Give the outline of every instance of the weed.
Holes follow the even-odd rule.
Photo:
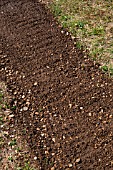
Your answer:
[[[18,145],[18,141],[16,139],[19,137],[15,136],[19,134],[14,135],[13,139],[11,139],[12,132],[8,131],[10,128],[9,121],[8,123],[8,127],[6,127],[7,125],[7,120],[8,122],[7,116],[9,116],[9,114],[5,115],[7,114],[3,111],[6,111],[7,109],[14,110],[16,109],[16,106],[14,104],[14,99],[12,99],[12,104],[11,101],[9,106],[8,101],[7,95],[8,95],[4,87],[3,90],[4,93],[2,93],[2,89],[0,89],[0,109],[1,107],[0,113],[1,111],[0,118],[0,125],[3,129],[1,130],[4,132],[1,132],[0,137],[0,152],[1,158],[0,156],[0,161],[2,161],[2,169],[9,170],[10,168],[16,170],[35,170],[30,166],[29,162],[26,162],[26,158],[28,161],[29,156],[26,152],[23,147],[25,146],[26,147],[22,141],[20,141],[20,145]],[[20,156],[24,157],[23,158],[23,160],[17,159],[21,157]],[[26,129],[24,129],[24,133],[26,133]],[[20,165],[22,165],[22,167],[17,167]],[[2,156],[2,152],[4,150],[3,154]],[[25,157],[24,154],[24,150],[25,152]],[[8,141],[10,140],[10,142],[9,143]],[[7,141],[8,143],[8,145],[7,146]],[[18,147],[21,146],[22,148]],[[19,138],[20,140],[20,137]]]
[[[28,162],[26,163],[25,163],[24,167],[18,167],[17,170],[33,170],[35,169],[30,167],[30,163]]]
[[[81,42],[77,41],[76,43],[76,47],[80,49],[82,48],[82,46]]]
[[[112,76],[113,76],[113,65],[109,65],[108,69],[109,71],[109,75]]]
[[[3,122],[3,118],[4,117],[0,116],[0,125],[3,124],[4,120]]]
[[[78,21],[77,23],[77,27],[81,29],[85,28],[84,27],[84,23],[82,21]]]
[[[16,106],[12,106],[14,107],[11,107],[11,110],[16,110]]]
[[[3,94],[0,90],[0,103],[3,99]]]
[[[68,20],[68,16],[64,15],[62,15],[61,18],[61,20],[66,21]]]
[[[39,108],[38,111],[39,112],[43,112],[43,108]]]
[[[113,50],[110,50],[110,53],[113,54]]]
[[[113,75],[113,68],[109,68],[110,74],[112,77]]]
[[[30,163],[28,163],[30,162],[26,163],[24,168],[22,169],[25,170],[32,170],[34,169],[30,167]]]
[[[101,67],[104,72],[107,72],[108,71],[108,67],[109,66],[105,65]]]
[[[9,158],[8,156],[8,160],[12,162],[13,162],[13,159],[11,155]]]
[[[0,161],[2,161],[2,157],[0,157]]]
[[[2,145],[4,142],[3,137],[0,136],[0,147],[2,147]]]
[[[20,167],[18,167],[14,170],[22,170],[22,168]]]
[[[11,145],[11,147],[15,145],[17,145],[16,139],[12,140],[9,144],[10,147]]]
[[[47,166],[49,163],[49,159],[48,158],[44,158],[44,161]]]
[[[21,149],[22,148],[18,147],[14,149],[18,152],[22,151],[21,150]]]
[[[23,129],[22,132],[23,135],[27,134],[26,133],[26,129]]]
[[[5,104],[6,109],[10,109],[10,107],[5,101],[4,106]]]
[[[46,165],[48,165],[53,166],[54,164],[54,162],[52,162],[48,159],[50,158],[44,158],[44,161]]]

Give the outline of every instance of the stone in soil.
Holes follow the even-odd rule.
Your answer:
[[[99,64],[95,63],[88,58],[87,52],[77,49],[76,46],[69,33],[65,30],[61,34],[62,28],[57,23],[49,11],[42,4],[37,1],[17,0],[5,0],[0,2],[1,10],[0,16],[1,20],[0,31],[0,47],[2,47],[2,53],[4,57],[0,58],[1,67],[0,68],[0,80],[6,82],[9,93],[13,95],[16,90],[15,99],[17,102],[17,109],[13,111],[15,116],[14,120],[19,129],[23,131],[23,126],[26,130],[26,133],[24,137],[37,158],[37,164],[43,169],[50,169],[54,166],[57,170],[69,168],[69,162],[76,165],[76,169],[108,169],[112,169],[113,165],[111,164],[113,149],[112,145],[113,129],[113,120],[111,116],[113,109],[113,80],[104,75],[99,69]],[[28,98],[30,103],[29,108],[25,106]],[[80,157],[81,160],[79,164],[75,161]],[[102,109],[101,120],[99,120],[99,115]],[[49,151],[48,158],[46,154],[45,151]],[[25,98],[21,98],[22,94],[24,94]],[[7,73],[13,70],[11,74]],[[38,85],[34,85],[35,81]],[[42,127],[46,124],[46,128]],[[51,139],[55,138],[55,142]],[[92,116],[87,114],[92,113]]]

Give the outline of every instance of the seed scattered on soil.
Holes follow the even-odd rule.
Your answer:
[[[0,6],[4,12],[4,14],[0,13],[1,24],[0,27],[0,45],[3,55],[0,59],[1,66],[0,73],[0,81],[5,81],[9,93],[13,96],[16,103],[16,109],[12,109],[11,113],[6,116],[6,120],[8,119],[10,125],[9,132],[14,132],[15,128],[20,132],[27,143],[33,160],[36,154],[37,169],[41,169],[48,170],[54,167],[56,170],[65,169],[74,169],[76,164],[76,169],[82,169],[84,170],[91,167],[93,169],[112,169],[112,164],[111,164],[113,149],[112,145],[113,129],[113,121],[112,117],[113,107],[113,81],[99,70],[99,64],[96,64],[89,58],[86,50],[76,48],[77,40],[72,40],[71,35],[64,30],[65,34],[61,33],[62,29],[58,24],[48,9],[43,5],[37,1],[18,0],[14,1],[9,0],[0,1]],[[15,116],[9,119],[7,118],[10,114],[14,114]],[[14,106],[14,101],[11,102],[11,107]],[[3,131],[4,125],[1,125]],[[6,110],[5,105],[3,110]]]

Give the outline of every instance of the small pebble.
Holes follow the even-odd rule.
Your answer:
[[[29,105],[30,105],[30,102],[27,101],[26,104]]]
[[[35,86],[39,83],[35,82],[34,85]]]
[[[69,107],[72,108],[72,104],[69,104]]]
[[[22,98],[25,98],[25,95],[22,95]]]
[[[37,157],[35,155],[34,160],[37,160]]]
[[[35,115],[38,115],[40,113],[36,112],[35,111]]]
[[[68,31],[66,34],[67,35],[69,35]]]
[[[81,159],[79,157],[77,160],[76,158],[76,163],[80,163],[81,161]]]
[[[71,163],[67,166],[69,166],[70,169],[73,165]]]
[[[111,162],[111,165],[113,165],[113,159]]]
[[[47,66],[45,67],[49,69],[51,67]]]
[[[14,94],[15,96],[17,93],[17,91],[15,91]]]
[[[90,114],[89,112],[89,116],[92,116],[91,112]]]
[[[28,107],[23,107],[23,110],[26,111],[28,110]]]
[[[65,136],[63,134],[63,139],[65,139]]]
[[[41,136],[43,137],[44,135],[42,132]]]
[[[72,40],[74,40],[76,38],[73,36],[71,36]]]
[[[47,151],[45,151],[45,154],[49,154],[49,152]]]
[[[100,112],[103,113],[104,111],[102,108]]]
[[[97,122],[97,125],[100,125],[100,122]]]
[[[55,142],[55,138],[52,138],[52,141]]]
[[[109,115],[109,118],[112,118],[112,115]]]
[[[6,131],[4,131],[4,134],[6,135],[10,134]]]
[[[29,95],[31,92],[31,90],[28,90]]]
[[[13,113],[12,115],[9,115],[9,118],[13,118],[14,117]]]
[[[14,127],[14,124],[13,124],[11,125],[10,126],[10,127]]]
[[[54,166],[53,168],[52,166],[51,170],[55,170]]]

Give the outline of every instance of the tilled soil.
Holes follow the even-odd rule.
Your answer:
[[[46,170],[67,170],[71,169],[92,170],[113,170],[113,80],[109,78],[99,70],[99,65],[90,60],[85,51],[77,49],[70,35],[58,25],[49,10],[43,5],[36,0],[1,0],[0,3],[0,65],[0,80],[5,82],[8,88],[8,92],[12,95],[11,107],[16,105],[14,124],[18,127],[18,129],[26,131],[25,137],[30,147],[37,158],[37,169]]]

